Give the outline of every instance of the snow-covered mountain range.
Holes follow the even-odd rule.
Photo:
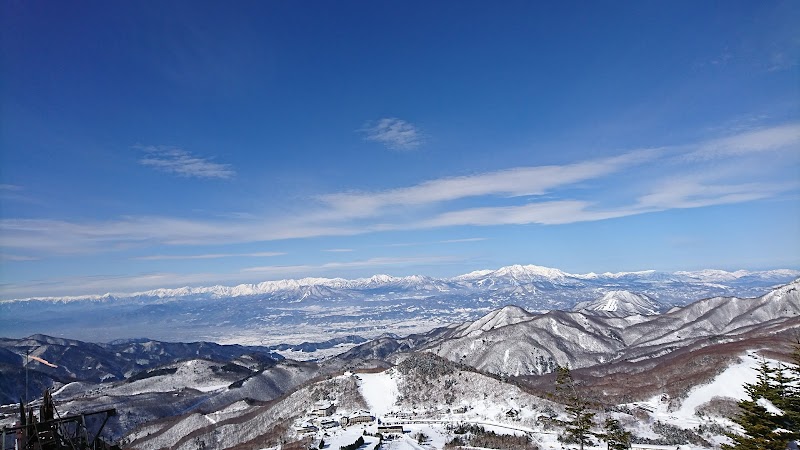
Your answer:
[[[744,337],[768,336],[800,327],[800,279],[756,298],[720,297],[704,299],[659,315],[644,316],[639,314],[622,317],[611,315],[597,315],[595,310],[567,311],[552,311],[536,314],[515,306],[508,306],[492,311],[477,320],[437,330],[415,340],[395,339],[398,351],[418,350],[432,352],[444,358],[492,373],[516,376],[546,374],[557,365],[580,368],[622,361],[627,363],[654,358],[677,348],[709,345],[740,340]],[[392,348],[390,337],[352,348],[348,353],[357,358],[374,357],[377,342],[385,349]],[[627,308],[640,302],[642,298],[626,294],[630,304],[608,299],[603,305],[615,304]],[[609,298],[616,297],[620,293],[610,293]]]
[[[39,335],[18,339],[0,339],[0,403],[15,403],[26,385],[35,392],[50,386],[64,410],[84,410],[100,403],[122,411],[108,423],[114,438],[126,437],[135,444],[131,448],[197,448],[197,442],[184,438],[191,433],[221,449],[252,440],[254,430],[268,430],[277,439],[302,438],[281,424],[299,424],[316,401],[333,401],[343,413],[369,407],[371,413],[385,415],[392,410],[436,423],[457,421],[488,422],[533,433],[552,433],[552,418],[563,412],[563,406],[545,400],[553,385],[552,372],[557,365],[570,367],[587,393],[602,399],[630,427],[653,437],[656,419],[686,427],[723,422],[737,392],[726,373],[750,373],[763,355],[785,361],[800,323],[800,279],[753,298],[710,297],[654,315],[626,314],[655,306],[651,299],[629,292],[611,291],[575,311],[536,312],[510,305],[494,309],[477,318],[402,337],[386,334],[324,360],[300,362],[274,355],[274,348],[307,350],[362,341],[358,336],[294,346],[225,346],[201,342],[182,344],[138,339],[99,344]],[[0,406],[0,425],[12,423],[17,404]],[[703,431],[705,438],[718,439],[718,430]],[[698,389],[710,381],[716,384],[705,393]],[[177,314],[172,323],[184,320]]]
[[[724,272],[717,270],[667,273],[655,271],[573,274],[556,269],[532,265],[515,265],[492,270],[481,270],[450,278],[435,278],[419,275],[403,277],[381,275],[351,280],[340,278],[306,278],[229,286],[189,287],[97,296],[10,300],[0,301],[0,318],[4,323],[3,334],[8,337],[22,337],[40,333],[97,341],[146,337],[168,341],[199,340],[257,345],[288,343],[318,342],[350,335],[373,338],[387,332],[402,335],[425,332],[450,323],[476,320],[488,312],[509,305],[516,305],[528,311],[572,310],[576,307],[594,310],[596,315],[624,316],[632,314],[646,315],[705,298],[725,296],[754,297],[800,277],[800,271],[789,270]]]
[[[783,269],[763,271],[738,270],[733,272],[714,270],[663,272],[649,270],[632,272],[572,274],[556,269],[533,265],[512,265],[493,270],[480,270],[449,278],[436,278],[420,275],[398,277],[382,274],[356,279],[310,277],[298,279],[288,279],[230,286],[185,287],[170,289],[164,288],[132,293],[108,293],[101,295],[42,297],[3,300],[4,302],[42,300],[60,302],[87,300],[166,298],[176,299],[184,297],[229,298],[266,295],[297,298],[322,297],[341,295],[348,291],[366,291],[377,290],[385,292],[397,291],[446,292],[462,290],[481,291],[508,290],[526,295],[562,289],[578,289],[609,286],[640,286],[644,289],[653,291],[652,296],[684,298],[680,286],[703,287],[707,290],[741,290],[758,289],[784,283],[800,277],[800,270]],[[666,286],[673,286],[672,290],[666,293],[656,292]]]

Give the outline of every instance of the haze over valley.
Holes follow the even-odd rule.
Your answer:
[[[450,278],[436,278],[420,275],[401,277],[382,275],[352,280],[337,278],[309,278],[233,286],[217,286],[155,290],[129,294],[21,299],[0,302],[0,315],[8,318],[3,333],[9,337],[23,337],[45,329],[49,335],[99,342],[141,337],[169,341],[205,341],[254,345],[298,344],[355,336],[373,338],[387,333],[399,335],[426,332],[434,328],[476,319],[491,311],[507,305],[515,305],[533,312],[575,309],[626,315],[650,315],[706,297],[752,297],[800,277],[800,271],[788,270],[726,272],[719,270],[665,273],[654,271],[572,274],[556,269],[532,265],[515,265],[492,270],[481,270]],[[305,360],[316,356],[312,353],[294,355]],[[338,345],[360,343],[351,339]]]

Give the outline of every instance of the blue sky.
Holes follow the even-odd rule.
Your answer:
[[[308,276],[366,276],[378,273],[444,276],[517,263],[544,265],[578,273],[593,271],[799,268],[800,264],[800,8],[799,2],[360,2],[34,2],[13,0],[2,4],[2,82],[0,86],[0,273],[3,298],[126,292],[162,287],[237,283]]]

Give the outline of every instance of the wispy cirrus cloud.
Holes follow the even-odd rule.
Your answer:
[[[305,274],[317,272],[322,270],[343,269],[371,268],[376,267],[425,264],[423,265],[449,263],[460,261],[461,258],[450,256],[418,256],[416,257],[379,257],[363,260],[332,262],[316,265],[276,266],[268,266],[252,267],[243,269],[243,272],[266,274],[273,276],[285,276],[293,274]]]
[[[158,246],[216,245],[331,236],[346,236],[375,232],[463,226],[487,226],[511,224],[535,224],[552,225],[601,220],[661,211],[746,202],[775,197],[799,189],[791,170],[797,166],[799,124],[785,124],[731,135],[686,145],[633,151],[619,155],[558,165],[513,167],[503,170],[429,180],[408,186],[369,192],[341,192],[316,196],[316,202],[300,204],[289,213],[224,216],[215,215],[202,219],[156,216],[121,217],[103,221],[77,221],[42,219],[0,219],[0,249],[10,254],[52,255],[109,252],[134,248],[154,248]],[[771,158],[757,158],[754,162],[752,156],[776,151],[788,156],[776,162]],[[178,258],[173,256],[154,255],[153,259]],[[196,259],[223,257],[215,253]],[[763,166],[754,171],[754,163]]]
[[[396,118],[383,118],[378,120],[365,123],[360,131],[365,135],[364,139],[368,141],[380,143],[390,149],[404,151],[413,150],[417,148],[425,141],[422,132],[414,125],[404,120]]]
[[[214,259],[240,257],[270,257],[286,255],[284,252],[256,252],[252,253],[215,253],[205,254],[183,255],[150,255],[131,258],[134,260],[150,261],[159,260],[193,260]]]
[[[471,197],[492,196],[518,197],[523,196],[541,196],[553,189],[605,176],[653,159],[661,152],[657,149],[644,149],[612,157],[565,165],[520,167],[465,176],[442,178],[428,181],[408,187],[375,192],[357,193],[338,193],[320,196],[320,200],[343,215],[353,217],[366,217],[380,213],[382,209],[392,206],[411,206],[445,202]]]
[[[0,184],[0,200],[19,200],[24,198],[23,193],[24,189],[22,186],[11,184]]]
[[[490,238],[480,237],[475,237],[471,238],[451,239],[444,240],[423,242],[405,242],[386,244],[385,247],[402,247],[423,246],[441,244],[447,244],[464,243],[484,241],[488,240]]]
[[[481,226],[534,224],[551,225],[601,220],[634,214],[636,212],[625,210],[603,210],[593,211],[589,208],[593,206],[592,202],[573,200],[538,202],[518,206],[484,207],[462,209],[443,213],[417,224],[422,228],[432,228],[458,226]]]
[[[25,261],[35,261],[40,259],[32,256],[0,253],[0,261],[12,261],[16,262]]]
[[[42,204],[45,203],[26,192],[26,188],[24,186],[12,184],[0,184],[0,200],[5,201],[11,201],[32,204]]]
[[[710,176],[686,176],[662,181],[648,193],[639,197],[635,207],[644,210],[661,210],[694,208],[758,200],[772,197],[782,192],[790,191],[800,187],[800,182],[753,182],[743,183],[719,182],[712,173]]]
[[[99,253],[162,245],[175,246],[228,244],[324,236],[354,235],[365,231],[355,226],[318,223],[308,220],[262,218],[250,220],[214,220],[156,216],[119,217],[113,220],[84,222],[43,219],[0,219],[0,248],[22,249],[54,255]]]
[[[483,237],[475,237],[471,238],[451,239],[439,241],[439,243],[449,244],[454,243],[459,243],[476,242],[489,240],[489,238]]]
[[[786,150],[795,151],[800,148],[800,123],[791,123],[783,125],[750,130],[730,136],[711,140],[703,143],[685,156],[689,159],[704,160],[741,156]]]
[[[353,252],[354,250],[355,249],[347,248],[333,248],[329,249],[324,249],[323,251],[327,252],[338,253],[344,253]]]
[[[166,146],[135,146],[146,155],[139,160],[140,164],[160,171],[186,177],[206,179],[230,179],[236,174],[231,165],[213,162],[210,158],[201,157],[181,148]]]

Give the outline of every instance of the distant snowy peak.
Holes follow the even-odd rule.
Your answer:
[[[456,277],[452,278],[451,281],[473,283],[478,286],[507,285],[521,285],[540,282],[549,283],[557,283],[565,281],[569,279],[576,279],[580,277],[560,270],[541,266],[531,265],[514,265],[502,267],[496,270],[480,270]]]
[[[630,290],[647,293],[667,303],[662,296],[683,301],[695,300],[700,296],[725,296],[743,293],[762,294],[764,286],[771,288],[800,277],[800,271],[784,269],[757,272],[742,270],[731,272],[713,269],[690,272],[686,271],[670,273],[651,270],[631,272],[573,274],[557,269],[534,265],[511,265],[492,270],[479,270],[451,278],[437,278],[421,275],[399,277],[383,274],[355,279],[310,277],[269,281],[231,286],[219,285],[200,287],[161,288],[142,292],[60,297],[42,297],[2,301],[33,300],[60,302],[81,301],[111,301],[123,299],[135,299],[139,301],[186,298],[231,298],[253,296],[270,296],[287,299],[318,297],[329,300],[330,296],[347,297],[354,295],[400,295],[407,292],[416,295],[436,295],[443,293],[470,295],[477,293],[486,293],[499,302],[522,304],[528,299],[545,299],[568,291],[575,292],[573,299],[586,300],[599,289]],[[320,289],[307,289],[314,286]]]
[[[364,289],[396,285],[413,285],[431,281],[431,278],[417,275],[406,277],[396,277],[383,274],[379,274],[368,278],[360,278],[351,280],[340,278],[325,278],[311,277],[296,279],[287,279],[263,282],[255,284],[242,284],[234,286],[188,287],[169,289],[160,289],[125,295],[132,297],[149,297],[168,298],[195,295],[210,295],[216,297],[235,297],[278,293],[289,291],[312,292],[329,292],[328,289]]]
[[[513,265],[498,269],[492,275],[499,277],[512,277],[518,279],[532,279],[536,278],[557,279],[562,279],[572,275],[557,269],[549,268],[541,266],[531,265]]]
[[[575,309],[590,312],[603,312],[618,316],[624,317],[634,315],[654,315],[658,314],[661,308],[660,304],[645,294],[635,293],[625,290],[613,290],[605,293],[601,298],[594,301],[578,304]]]
[[[764,302],[778,302],[783,301],[790,302],[796,305],[800,306],[800,279],[797,279],[786,285],[780,287],[768,293],[762,297]]]
[[[623,272],[606,272],[599,274],[592,272],[585,274],[581,274],[571,275],[577,278],[594,280],[597,279],[617,279],[629,277],[646,277],[658,274],[655,270],[643,270],[645,271]]]
[[[530,313],[522,308],[513,305],[509,305],[489,313],[476,321],[463,325],[456,333],[457,336],[466,336],[475,335],[508,325],[512,325],[529,320],[537,315]]]
[[[710,269],[696,271],[683,271],[675,272],[675,275],[686,278],[703,282],[728,282],[746,278],[757,278],[765,280],[776,279],[795,278],[800,277],[800,271],[796,270],[784,269],[762,271],[754,272],[756,271],[739,270],[732,272],[722,270]]]
[[[454,277],[453,280],[458,281],[467,281],[479,279],[483,278],[493,273],[494,270],[487,269],[485,270],[478,270],[474,271]]]

